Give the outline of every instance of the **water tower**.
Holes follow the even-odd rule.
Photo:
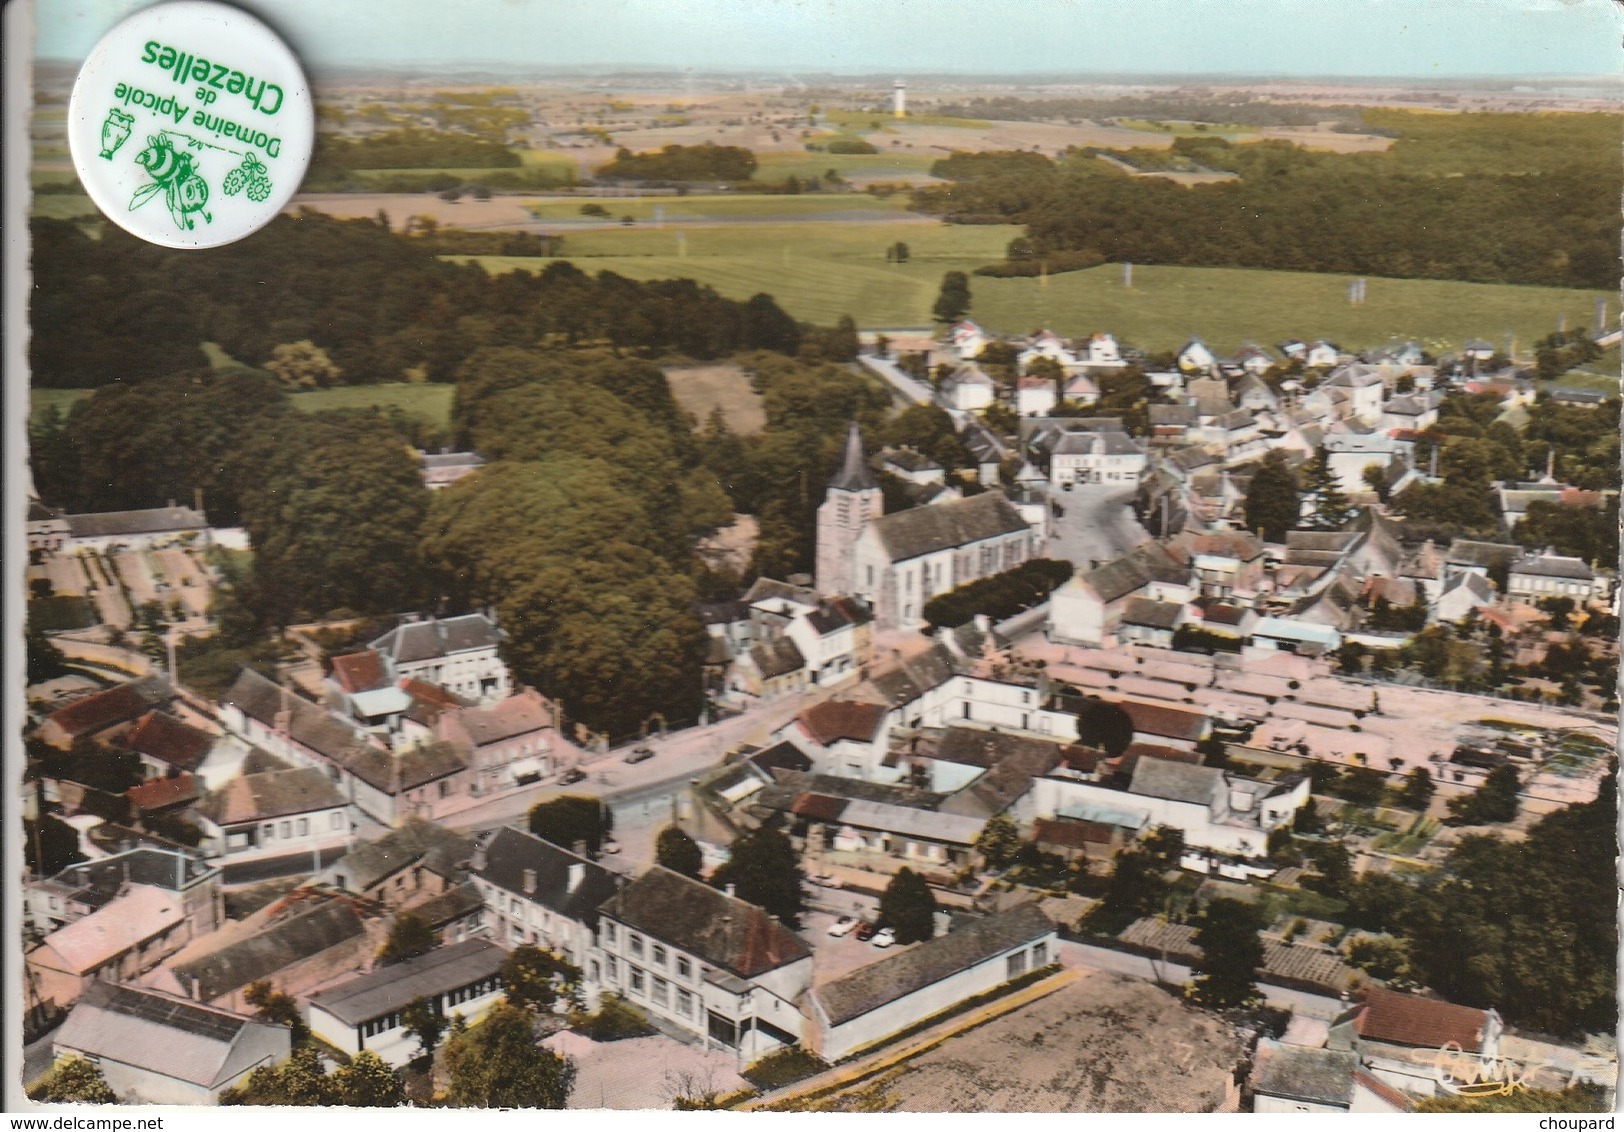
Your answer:
[[[906,117],[906,82],[899,78],[894,82],[893,93],[893,116],[897,119],[902,119]]]

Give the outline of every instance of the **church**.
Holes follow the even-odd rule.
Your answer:
[[[849,594],[860,598],[874,614],[876,629],[915,629],[924,626],[923,607],[932,597],[1020,565],[1035,555],[1033,530],[1012,504],[996,488],[968,498],[927,505],[885,515],[880,487],[865,458],[856,423],[850,425],[840,463],[817,514],[816,588],[823,595]]]

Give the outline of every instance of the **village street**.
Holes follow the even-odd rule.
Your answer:
[[[1067,560],[1082,570],[1115,560],[1151,537],[1138,522],[1129,505],[1137,489],[1136,485],[1078,483],[1070,489],[1052,486],[1049,493],[1051,533],[1044,553],[1046,557]]]

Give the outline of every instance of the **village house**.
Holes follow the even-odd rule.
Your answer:
[[[474,849],[469,874],[484,903],[484,921],[494,941],[509,949],[525,945],[541,947],[582,970],[588,988],[595,989],[601,982],[601,965],[594,948],[599,929],[598,908],[618,891],[626,880],[599,865],[518,828],[503,827]]]
[[[748,1062],[802,1040],[804,1020],[798,1004],[812,983],[812,951],[800,938],[756,906],[657,865],[612,896],[599,910],[604,991],[612,991],[661,1020],[713,1046],[736,1051]]]
[[[204,835],[202,847],[210,857],[234,860],[263,859],[301,855],[313,861],[349,842],[354,822],[348,800],[339,792],[322,769],[308,767],[240,775],[208,795],[196,808],[198,824]]]
[[[1066,379],[1062,387],[1062,400],[1072,404],[1085,407],[1097,403],[1100,397],[1100,391],[1094,380],[1086,374],[1079,373]]]
[[[1342,394],[1346,397],[1344,416],[1354,418],[1372,427],[1381,421],[1383,414],[1383,402],[1386,395],[1386,387],[1382,373],[1378,368],[1361,363],[1351,363],[1335,369],[1317,388],[1333,395]]]
[[[1029,375],[1017,379],[1015,394],[1015,410],[1018,415],[1024,417],[1045,416],[1054,410],[1059,401],[1055,381],[1052,377]]]
[[[936,461],[912,448],[891,448],[887,447],[875,458],[880,470],[911,483],[922,486],[945,483],[945,470]]]
[[[1605,588],[1589,565],[1579,558],[1558,555],[1548,548],[1541,552],[1531,552],[1510,564],[1507,593],[1511,599],[1532,602],[1551,597],[1568,597],[1582,605],[1595,598],[1605,596]]]
[[[63,750],[69,750],[76,741],[83,739],[109,744],[127,734],[141,718],[153,709],[167,704],[173,696],[168,684],[159,677],[146,677],[87,695],[51,712],[38,729],[38,736],[43,742]]]
[[[193,775],[204,789],[216,789],[240,773],[249,752],[247,745],[234,736],[215,735],[188,724],[162,710],[154,709],[142,716],[123,738],[122,745],[140,757],[144,772],[150,779],[185,774]]]
[[[510,692],[510,677],[497,652],[503,636],[491,620],[481,612],[452,618],[405,622],[369,645],[387,659],[389,673],[396,679],[413,678],[436,684],[465,699],[489,703],[506,697]]]
[[[222,1093],[243,1083],[254,1070],[284,1061],[292,1050],[290,1029],[151,990],[99,982],[89,989],[51,1040],[55,1058],[77,1057],[90,1061],[122,1103],[154,1105],[216,1105]]]
[[[472,1026],[502,999],[500,969],[508,954],[488,940],[476,939],[441,947],[413,959],[380,968],[309,996],[307,1021],[312,1033],[350,1056],[369,1049],[394,1068],[403,1067],[417,1054],[417,1039],[406,1031],[402,1015],[409,1004],[422,997],[436,1013],[448,1018],[458,1014]]]
[[[1121,368],[1127,365],[1117,340],[1110,333],[1095,333],[1088,338],[1082,349],[1080,360],[1082,364],[1089,367],[1112,368]]]
[[[1046,819],[1069,817],[1115,825],[1135,824],[1144,829],[1166,824],[1183,832],[1186,846],[1242,858],[1256,859],[1266,855],[1268,833],[1293,819],[1298,809],[1309,801],[1308,778],[1288,775],[1275,779],[1256,779],[1211,767],[1143,756],[1136,761],[1127,788],[1048,775],[1034,780],[1031,788],[1034,817]]]
[[[446,708],[437,714],[434,730],[437,737],[457,750],[468,766],[469,790],[471,794],[485,794],[529,783],[561,770],[555,759],[556,715],[553,705],[533,689],[526,688],[513,695],[489,705]]]
[[[977,412],[990,406],[996,399],[998,388],[997,383],[977,365],[967,364],[958,367],[940,381],[937,391],[937,398],[945,409],[962,413]]]
[[[1193,338],[1179,350],[1176,356],[1178,368],[1186,374],[1198,372],[1212,373],[1216,370],[1216,356],[1198,339]]]
[[[340,894],[302,887],[242,920],[190,944],[143,980],[148,987],[216,1007],[251,1014],[257,1009],[245,999],[250,985],[265,981],[279,992],[298,998],[319,986],[370,968],[385,937],[383,918],[362,902]]]
[[[1109,648],[1116,644],[1118,627],[1129,600],[1137,596],[1157,601],[1188,602],[1193,598],[1191,569],[1158,543],[1150,540],[1113,562],[1080,571],[1051,594],[1048,633],[1051,640],[1060,643]]]
[[[1330,1024],[1326,1049],[1353,1052],[1366,1070],[1380,1081],[1409,1094],[1426,1098],[1441,1092],[1434,1059],[1417,1058],[1416,1053],[1452,1049],[1490,1062],[1499,1056],[1504,1024],[1494,1009],[1482,1010],[1369,985],[1359,991],[1350,1007]]]
[[[477,453],[444,451],[437,453],[418,452],[420,475],[425,487],[432,491],[441,490],[483,467],[487,461]]]
[[[967,923],[944,935],[862,967],[853,972],[814,988],[808,999],[806,1047],[828,1062],[838,1061],[961,1002],[1058,961],[1058,939],[1054,925],[1034,904],[1029,904]]]
[[[1293,1045],[1268,1038],[1261,1038],[1255,1051],[1249,1083],[1254,1113],[1388,1113],[1413,1111],[1413,1101],[1363,1069],[1355,1052]]]
[[[70,536],[70,527],[61,509],[49,507],[36,498],[30,498],[26,520],[27,548],[32,558],[42,554],[54,554],[65,546]]]
[[[66,515],[65,520],[69,530],[67,549],[106,550],[112,548],[148,548],[208,538],[209,526],[202,511],[172,505],[168,507],[128,511]]]
[[[1435,622],[1450,623],[1458,622],[1480,609],[1492,606],[1497,597],[1491,585],[1483,576],[1473,573],[1461,573],[1454,576],[1442,589],[1431,610],[1432,618]]]
[[[978,356],[985,347],[995,341],[971,320],[962,320],[946,330],[946,336],[948,343],[961,359],[967,360]]]
[[[427,821],[411,819],[399,827],[371,841],[352,846],[346,854],[313,878],[312,883],[328,884],[347,893],[377,901],[395,910],[413,908],[451,892],[462,884],[475,846],[467,836]]]

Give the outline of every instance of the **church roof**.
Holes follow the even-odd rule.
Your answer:
[[[855,421],[850,423],[839,468],[828,486],[834,490],[854,491],[871,490],[877,488],[877,483],[864,457],[861,439],[857,425]]]
[[[1000,492],[988,491],[966,499],[899,512],[876,519],[871,524],[892,562],[900,562],[933,552],[970,545],[1001,536],[1018,533],[1028,529],[1028,523]]]

